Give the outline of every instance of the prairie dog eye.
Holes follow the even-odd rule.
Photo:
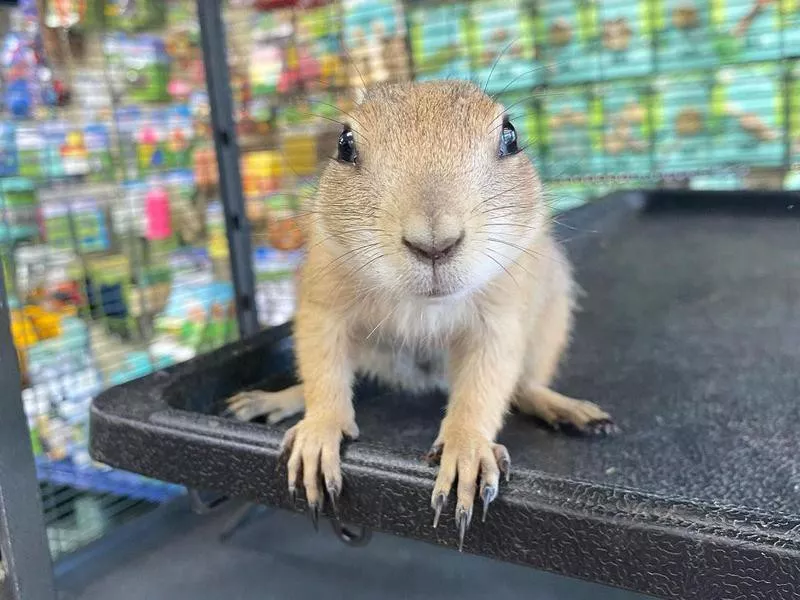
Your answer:
[[[509,120],[508,117],[504,117],[502,125],[500,142],[498,154],[500,158],[516,154],[520,151],[518,145],[518,139],[516,131],[514,127]]]
[[[355,163],[358,157],[354,136],[352,131],[346,125],[339,137],[337,151],[337,160],[341,162]]]

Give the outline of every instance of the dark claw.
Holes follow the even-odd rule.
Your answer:
[[[433,466],[438,464],[440,460],[442,452],[442,445],[434,445],[424,456],[424,460]]]
[[[457,507],[455,519],[459,534],[459,552],[463,551],[463,546],[466,532],[471,520],[472,512],[471,508],[468,510],[461,506]]]
[[[433,507],[435,511],[433,526],[434,529],[437,528],[441,514],[442,510],[446,503],[447,497],[444,493],[440,493],[433,502]]]
[[[505,447],[500,447],[495,449],[495,457],[497,461],[500,471],[504,474],[506,483],[510,480],[510,455]]]
[[[603,436],[615,434],[619,432],[619,428],[609,419],[601,419],[589,423],[586,428],[586,432],[590,434]]]
[[[332,485],[327,487],[328,494],[331,502],[331,507],[335,518],[339,521],[338,500],[341,493],[341,487],[334,485]]]
[[[483,505],[482,522],[486,522],[486,520],[490,504],[496,499],[498,491],[495,486],[485,486],[481,494]]]
[[[308,507],[309,515],[311,518],[315,531],[319,531],[319,523],[320,507],[319,503],[309,503]]]
[[[510,457],[504,457],[499,461],[499,466],[500,470],[504,475],[507,484],[510,480]]]

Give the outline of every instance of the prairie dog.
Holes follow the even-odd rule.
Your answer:
[[[351,394],[356,373],[370,375],[413,392],[438,387],[449,391],[449,402],[431,453],[441,464],[433,491],[434,526],[457,479],[456,523],[462,540],[470,521],[476,493],[481,495],[484,513],[497,494],[501,473],[507,473],[511,462],[507,450],[495,441],[511,405],[556,426],[567,423],[585,432],[606,432],[611,426],[610,416],[592,403],[566,397],[548,388],[570,335],[575,290],[568,261],[551,234],[548,210],[536,170],[521,149],[504,108],[472,83],[449,81],[382,85],[369,90],[338,138],[338,155],[324,171],[308,216],[308,255],[301,272],[295,338],[301,385],[276,394],[250,391],[231,399],[231,407],[242,419],[268,413],[272,422],[305,409],[305,417],[285,434],[284,446],[288,456],[288,486],[291,493],[302,485],[314,516],[323,501],[320,479],[334,499],[341,491],[340,443],[359,434]]]

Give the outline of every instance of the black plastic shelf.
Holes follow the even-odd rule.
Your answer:
[[[616,437],[592,439],[555,434],[529,419],[513,415],[501,436],[512,455],[513,477],[491,509],[487,523],[472,522],[464,550],[666,598],[714,600],[736,598],[791,599],[800,596],[800,324],[800,213],[800,198],[792,194],[655,192],[618,195],[558,217],[583,290],[575,337],[557,387],[571,395],[592,399],[613,413],[623,431]],[[91,448],[96,460],[156,478],[293,509],[286,492],[285,470],[278,463],[278,449],[284,428],[219,418],[225,398],[244,388],[280,389],[294,381],[291,330],[286,325],[151,376],[106,391],[93,404]],[[368,384],[360,384],[355,402],[362,439],[344,448],[343,520],[455,548],[452,498],[439,529],[433,530],[430,497],[435,471],[420,459],[437,433],[444,397],[408,397]]]

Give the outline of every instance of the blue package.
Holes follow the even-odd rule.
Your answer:
[[[558,84],[568,84],[592,82],[599,79],[600,59],[598,37],[598,16],[596,4],[577,0],[549,0],[540,4],[542,32],[544,42],[542,46],[544,60],[547,67],[546,76],[549,81]]]
[[[408,61],[405,44],[405,16],[402,4],[394,0],[343,0],[344,18],[343,38],[348,51],[348,68],[351,86],[357,89],[363,87],[362,82],[368,85],[382,82],[408,79]]]
[[[468,9],[465,4],[455,4],[415,7],[411,14],[411,44],[415,70],[418,80],[457,78],[462,79],[469,79],[471,74],[468,51]]]
[[[602,94],[603,116],[604,170],[607,175],[617,176],[644,175],[651,171],[650,156],[650,98],[643,84],[617,82],[599,85],[598,91]]]
[[[14,126],[10,123],[6,122],[0,122],[0,176],[5,177],[18,175],[18,155],[16,145],[16,135]]]
[[[470,5],[472,43],[470,47],[474,78],[487,92],[492,93],[528,89],[539,83],[543,77],[543,66],[535,59],[534,48],[534,31],[533,20],[529,12],[521,2],[507,2],[500,0],[479,0]]]
[[[568,179],[603,174],[603,123],[602,104],[592,85],[566,88],[542,100],[543,112],[539,125],[543,155],[542,165],[544,176],[549,179]]]
[[[657,12],[655,16],[659,27],[658,66],[660,72],[686,71],[688,69],[702,69],[714,66],[717,61],[711,25],[711,4],[707,2],[694,2],[687,0],[661,0],[654,7]]]
[[[781,57],[781,21],[779,7],[780,3],[773,0],[716,0],[712,8],[712,22],[714,26],[715,44],[720,60],[725,63],[759,61],[775,59]]]
[[[654,22],[650,3],[646,0],[605,0],[599,4],[599,33],[601,45],[600,66],[600,79],[605,80],[614,78],[643,76],[651,73],[653,66],[653,36]]]
[[[712,77],[701,74],[681,75],[661,79],[656,82],[657,93],[653,105],[653,116],[656,140],[656,172],[671,174],[684,174],[688,176],[700,170],[707,168],[710,163],[711,149],[711,92],[713,81]]]
[[[779,4],[783,13],[782,18],[782,44],[784,57],[796,57],[800,56],[800,0],[784,0]]]
[[[773,167],[782,165],[784,157],[783,131],[785,123],[783,91],[779,65],[773,64],[730,67],[717,72],[715,84],[712,90],[712,108],[713,162],[718,165],[736,166],[745,164],[751,166]]]

